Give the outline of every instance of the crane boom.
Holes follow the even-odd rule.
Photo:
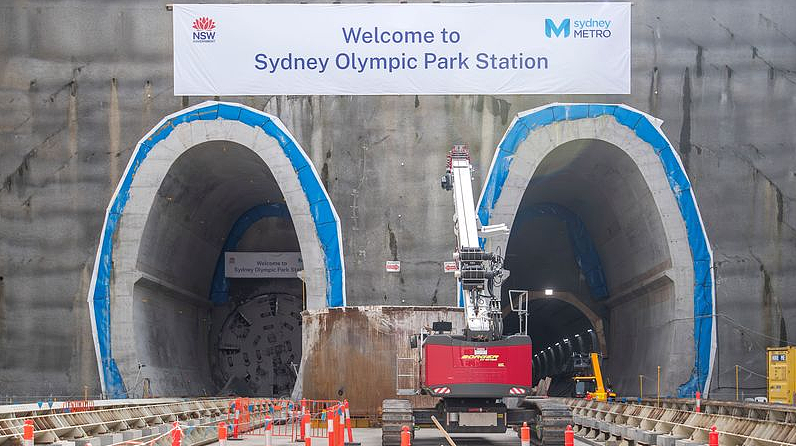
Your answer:
[[[446,173],[442,180],[442,188],[453,192],[455,208],[454,223],[454,230],[457,240],[457,250],[454,254],[454,259],[457,265],[457,290],[462,294],[465,311],[468,336],[475,338],[497,339],[502,334],[502,317],[500,297],[493,294],[494,283],[502,278],[502,258],[492,253],[485,252],[481,246],[478,233],[479,223],[476,214],[473,196],[470,158],[468,149],[463,145],[455,145],[448,156],[448,165]]]

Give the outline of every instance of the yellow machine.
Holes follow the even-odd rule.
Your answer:
[[[771,347],[767,348],[767,376],[768,374],[767,393],[769,403],[796,404],[796,347],[791,346],[789,347]]]
[[[598,352],[590,353],[591,370],[593,374],[589,376],[576,376],[573,378],[576,383],[576,396],[584,396],[588,399],[594,399],[598,401],[605,401],[616,398],[616,394],[605,387],[601,370]],[[593,390],[589,391],[585,391],[586,383],[592,384]]]

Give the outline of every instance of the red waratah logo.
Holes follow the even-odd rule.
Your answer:
[[[193,23],[193,28],[197,30],[201,30],[206,31],[213,30],[215,27],[215,22],[211,19],[207,17],[202,17],[197,19]]]
[[[202,17],[194,20],[193,25],[193,41],[201,43],[210,43],[215,42],[216,32],[215,30],[216,26],[215,22],[209,17]]]

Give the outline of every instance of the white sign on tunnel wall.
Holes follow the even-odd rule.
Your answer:
[[[173,5],[174,79],[175,95],[381,95],[404,94],[630,94],[631,3],[597,2],[591,3],[512,3],[304,4],[177,4]]]
[[[303,264],[300,252],[225,252],[225,276],[228,278],[294,278],[298,277],[298,272],[303,269]]]

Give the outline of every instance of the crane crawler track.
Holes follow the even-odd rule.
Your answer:
[[[382,446],[400,446],[401,442],[401,431],[404,425],[409,427],[412,438],[414,437],[414,419],[412,406],[410,401],[398,399],[389,399],[383,401],[382,410]]]
[[[523,400],[519,403],[519,407],[526,409],[533,409],[536,413],[535,418],[528,423],[531,428],[531,443],[536,446],[564,446],[564,433],[567,426],[572,424],[572,412],[568,405],[561,401],[555,399],[543,398],[528,398]]]

